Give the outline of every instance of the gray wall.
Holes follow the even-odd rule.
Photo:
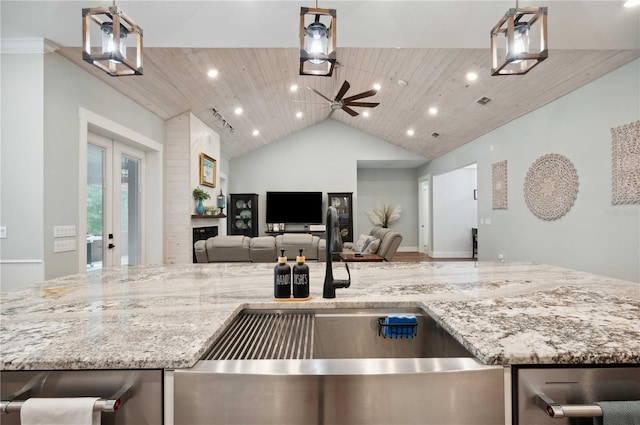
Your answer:
[[[57,54],[2,54],[2,190],[1,225],[7,226],[9,238],[0,240],[1,258],[25,262],[29,260],[44,260],[44,267],[40,275],[35,277],[30,273],[18,270],[16,265],[3,265],[3,288],[71,274],[78,272],[79,250],[60,253],[53,252],[53,228],[57,225],[75,225],[78,230],[78,195],[80,167],[87,167],[79,162],[79,110],[84,108],[159,142],[164,140],[164,121]],[[84,235],[77,235],[77,244],[84,243]]]
[[[355,229],[363,230],[358,209],[359,186],[357,160],[418,160],[423,158],[375,137],[359,131],[334,120],[326,120],[318,124],[263,147],[231,160],[229,164],[229,193],[259,193],[259,226],[260,234],[264,234],[266,223],[266,191],[295,191],[350,192],[354,192],[354,217],[359,223],[354,223]],[[416,210],[413,214],[413,223],[409,222],[411,215],[407,214],[405,223],[408,229],[413,229],[414,234],[417,227],[417,214],[416,184],[414,177],[413,192],[409,192],[410,199],[402,200],[402,204],[412,203]],[[363,228],[368,229],[369,225],[368,219]],[[323,204],[327,208],[326,195]]]
[[[0,239],[0,257],[2,273],[1,280],[4,289],[12,275],[19,275],[28,281],[37,281],[42,279],[44,273],[43,256],[43,204],[44,198],[43,177],[43,146],[44,142],[43,117],[43,86],[44,58],[42,54],[3,54],[1,62],[1,95],[0,194],[0,226],[5,226],[7,230],[7,239]]]
[[[402,210],[400,218],[389,226],[402,234],[403,238],[400,250],[411,251],[416,251],[418,244],[418,208],[417,187],[417,177],[415,168],[358,168],[357,179],[357,189],[358,193],[356,221],[354,232],[354,238],[361,234],[368,234],[373,226],[370,221],[365,211],[385,203],[395,206],[400,205]]]
[[[79,164],[79,134],[78,123],[79,109],[82,107],[140,133],[158,142],[164,142],[164,123],[160,118],[105,84],[58,54],[50,54],[45,56],[45,151],[45,192],[44,205],[46,205],[44,242],[46,271],[44,277],[48,279],[77,272],[78,262],[78,251],[62,253],[54,253],[52,231],[54,226],[62,224],[78,224],[78,207],[79,167],[86,167],[86,164]],[[78,243],[84,243],[84,235],[78,235]]]
[[[419,170],[418,175],[438,174],[458,168],[474,162],[478,163],[479,256],[480,260],[497,260],[500,253],[508,261],[532,261],[556,265],[640,282],[640,205],[611,205],[611,128],[633,122],[640,118],[640,60],[636,60],[601,78],[434,161]],[[568,157],[576,167],[579,178],[579,192],[576,202],[566,215],[555,221],[540,220],[527,209],[523,194],[524,178],[530,166],[538,157],[549,153],[557,153]],[[508,160],[508,210],[492,210],[491,197],[491,164],[504,160]],[[491,225],[481,223],[487,219],[491,220]]]

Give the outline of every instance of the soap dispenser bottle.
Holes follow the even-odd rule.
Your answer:
[[[278,263],[274,269],[274,298],[285,299],[290,298],[291,292],[291,267],[287,263],[287,257],[284,256],[285,250],[281,250],[281,255],[278,259]]]
[[[309,295],[309,266],[305,262],[305,258],[303,255],[303,249],[300,249],[300,255],[296,258],[297,262],[293,268],[293,294],[294,298],[307,298]]]

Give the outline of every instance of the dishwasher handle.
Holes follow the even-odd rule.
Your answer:
[[[19,398],[24,399],[37,394],[37,390],[42,388],[48,376],[48,373],[40,373],[22,388],[5,399],[0,401],[0,414],[6,414],[14,412],[20,412],[25,400],[15,400]],[[134,374],[124,385],[108,398],[101,398],[96,401],[93,407],[93,411],[110,412],[115,412],[127,401],[132,397],[133,393],[132,387],[137,379]]]
[[[581,417],[600,417],[603,415],[601,407],[596,404],[579,404],[563,405],[558,403],[543,393],[538,393],[536,396],[536,405],[542,409],[549,417],[554,418]]]

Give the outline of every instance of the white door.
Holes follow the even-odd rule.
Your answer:
[[[430,251],[429,248],[429,182],[430,181],[426,180],[422,182],[422,188],[421,195],[423,199],[423,204],[424,206],[421,220],[422,222],[421,228],[423,245],[422,246],[422,252],[428,255]]]
[[[90,133],[88,139],[89,143],[87,151],[87,268],[108,267],[115,265],[134,265],[143,263],[143,231],[141,220],[144,205],[142,200],[144,153],[123,143]]]
[[[419,218],[418,223],[419,227],[418,232],[418,252],[428,255],[431,255],[429,248],[429,231],[430,227],[429,218],[429,176],[423,176],[418,181]]]

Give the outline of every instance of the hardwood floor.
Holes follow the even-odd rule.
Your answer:
[[[417,252],[396,252],[391,261],[394,262],[419,262],[442,261],[477,261],[473,258],[432,258],[425,254]]]

